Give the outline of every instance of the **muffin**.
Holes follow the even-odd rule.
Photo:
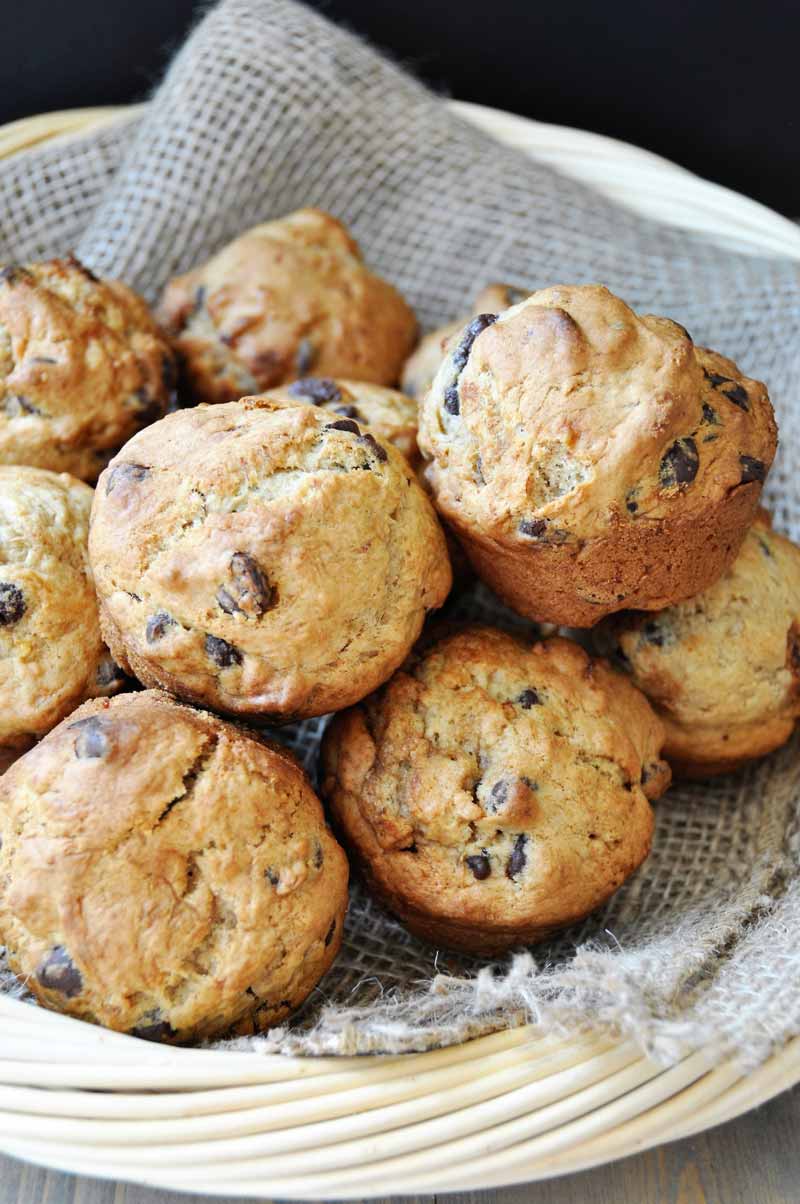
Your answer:
[[[626,613],[608,620],[596,630],[597,643],[615,655],[634,683],[646,694],[662,720],[666,732],[665,754],[677,775],[703,777],[733,770],[749,760],[771,752],[789,739],[800,712],[800,547],[770,529],[769,516],[762,511],[746,536],[736,560],[721,579],[698,596],[656,614]]]
[[[404,365],[401,378],[401,389],[412,398],[420,399],[430,386],[442,361],[449,343],[473,317],[485,312],[498,313],[520,302],[530,295],[528,291],[511,285],[491,284],[481,290],[474,302],[471,315],[466,315],[431,332],[423,337],[415,350]]]
[[[389,442],[399,449],[414,468],[420,459],[416,441],[417,427],[417,405],[412,399],[399,391],[367,382],[315,377],[304,377],[287,386],[269,391],[266,396],[272,401],[285,405],[312,404],[339,417],[349,418],[366,427],[380,440]]]
[[[100,280],[72,256],[24,266],[0,266],[0,464],[27,464],[59,472],[65,471],[92,483],[114,452],[141,427],[163,416],[175,401],[176,372],[174,355],[142,299],[120,282]]]
[[[763,482],[775,454],[777,434],[765,386],[742,375],[733,362],[694,344],[684,328],[665,318],[637,315],[605,288],[589,284],[541,290],[497,318],[487,313],[473,320],[448,354],[420,408],[419,442],[437,506],[458,534],[477,574],[522,616],[567,626],[590,627],[606,615],[624,609],[658,610],[697,594],[714,582],[732,562],[757,509]]]
[[[217,403],[230,401],[307,376],[341,377],[393,386],[416,337],[416,317],[396,289],[366,268],[357,245],[340,222],[318,209],[303,209],[286,217],[254,227],[223,248],[205,264],[171,280],[165,288],[160,311],[183,361],[187,396],[193,401]]]
[[[252,1033],[280,1022],[300,1005],[332,963],[340,946],[347,899],[348,862],[325,824],[321,805],[292,756],[209,714],[179,705],[162,692],[139,692],[85,704],[14,765],[0,781],[0,935],[12,967],[44,1006],[151,1040],[182,1042],[220,1036],[233,1028]]]
[[[104,634],[116,660],[144,683],[225,712],[288,719],[319,715],[353,703],[387,679],[405,657],[419,633],[426,613],[442,604],[452,583],[443,535],[430,502],[402,454],[350,420],[307,405],[286,408],[261,396],[234,403],[178,411],[132,439],[100,478],[92,516],[90,548]]]
[[[87,545],[92,488],[72,477],[35,468],[0,466],[0,719],[0,772],[88,697],[112,693],[123,685],[124,678],[102,642]]]
[[[578,645],[558,637],[531,646],[490,627],[472,627],[443,638],[398,672],[383,689],[333,719],[323,743],[323,792],[346,847],[350,849],[369,887],[415,934],[435,944],[487,955],[539,940],[587,915],[611,896],[648,855],[653,825],[650,803],[669,785],[669,769],[660,758],[663,729],[642,694],[602,661],[592,660]]]

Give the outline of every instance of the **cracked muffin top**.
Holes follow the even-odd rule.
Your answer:
[[[414,400],[398,390],[360,381],[305,376],[289,385],[270,391],[265,395],[271,400],[285,405],[312,404],[340,417],[349,418],[367,427],[377,438],[390,442],[400,450],[412,466],[417,466],[420,458],[416,440],[417,428],[417,405]]]
[[[163,416],[175,401],[176,371],[174,355],[142,299],[121,282],[99,280],[74,257],[18,266],[0,267],[0,463],[33,465],[59,472],[63,470],[92,483],[112,455],[135,431]]]
[[[322,809],[302,770],[288,753],[206,713],[179,705],[163,693],[150,691],[86,703],[0,778],[0,941],[6,945],[11,966],[45,1006],[155,1041],[201,1040],[230,1031],[253,1032],[277,1023],[298,1007],[333,961],[341,941],[348,875],[346,859],[325,825]]]
[[[357,245],[341,222],[318,209],[303,209],[283,218],[256,226],[225,246],[206,263],[168,282],[159,310],[182,358],[187,392],[192,401],[215,403],[234,400],[305,376],[344,377],[393,386],[416,337],[416,318],[396,288],[366,268]]]
[[[776,428],[765,385],[744,376],[732,361],[695,345],[684,329],[670,319],[637,314],[604,287],[589,285],[545,288],[495,318],[489,313],[474,321],[441,366],[420,413],[420,442],[437,499],[446,514],[455,509],[486,533],[514,541],[588,539],[611,528],[698,514],[740,485],[763,481],[776,451]]]
[[[470,314],[463,316],[432,331],[423,337],[404,365],[401,377],[401,389],[412,398],[420,400],[430,386],[445,355],[450,342],[469,323],[470,318],[486,312],[497,313],[517,304],[530,295],[529,291],[513,285],[494,283],[488,285],[477,294]]]
[[[283,407],[261,396],[221,406],[199,407],[174,413],[131,440],[100,478],[92,516],[90,547],[104,634],[114,655],[146,685],[159,685],[183,697],[234,713],[290,718],[318,715],[350,704],[384,681],[402,661],[420,632],[426,612],[443,604],[452,577],[442,533],[431,504],[402,454],[350,420],[311,406]]]
[[[72,477],[35,468],[0,466],[0,769],[4,767],[87,698],[119,690],[124,680],[102,641],[87,544],[92,488]]]
[[[446,637],[409,662],[381,690],[333,719],[323,741],[323,792],[346,845],[354,852],[369,885],[422,938],[476,952],[491,952],[541,938],[592,911],[617,889],[648,853],[653,821],[648,799],[658,797],[669,783],[669,769],[659,757],[664,731],[643,695],[603,661],[593,660],[578,645],[559,637],[532,646],[491,627],[471,627]]]
[[[636,685],[647,695],[664,723],[666,734],[665,754],[678,771],[691,777],[726,771],[775,749],[789,739],[800,711],[800,547],[771,529],[769,517],[763,510],[747,535],[732,566],[714,585],[690,600],[654,614],[627,612],[607,621],[597,632],[597,645],[614,654]]]

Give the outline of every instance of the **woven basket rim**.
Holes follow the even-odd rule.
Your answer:
[[[317,1058],[154,1046],[0,995],[0,1149],[8,1154],[62,1170],[212,1195],[342,1199],[380,1195],[488,1188],[574,1172],[701,1131],[739,1115],[800,1081],[800,1037],[793,1040],[750,1073],[734,1062],[715,1064],[709,1051],[690,1052],[670,1068],[657,1064],[628,1041],[594,1033],[566,1038],[545,1034],[530,1024],[429,1053]],[[800,258],[800,228],[765,207],[636,147],[603,136],[542,123],[465,102],[449,102],[461,117],[637,211],[705,234],[742,252]],[[135,116],[140,106],[112,106],[45,113],[0,127],[0,158],[25,153],[47,142],[72,138]]]

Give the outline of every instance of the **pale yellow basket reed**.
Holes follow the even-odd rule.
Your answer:
[[[695,1051],[667,1069],[646,1058],[630,1041],[590,1035],[564,1040],[527,1025],[444,1050],[396,1057],[302,1058],[160,1047],[91,1026],[0,995],[0,1150],[62,1170],[212,1194],[327,1199],[479,1189],[558,1175],[616,1159],[727,1121],[800,1081],[800,1038],[793,1041],[750,1074],[733,1064],[714,1066],[709,1053]],[[653,155],[597,135],[544,125],[476,106],[459,104],[459,113],[503,139],[642,213],[703,233],[743,252],[800,256],[800,228],[756,203],[704,181]],[[35,117],[0,128],[0,156],[16,155],[52,138],[69,138],[129,116],[131,109],[72,110]]]

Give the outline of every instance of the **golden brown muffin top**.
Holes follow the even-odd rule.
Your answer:
[[[311,406],[283,407],[262,396],[220,406],[198,407],[173,414],[131,440],[100,478],[92,518],[90,548],[105,634],[112,651],[142,679],[227,712],[283,717],[316,715],[351,703],[385,680],[409,652],[427,611],[442,604],[452,583],[443,534],[430,504],[403,455],[354,422]]]
[[[348,840],[352,842],[384,892],[418,911],[484,930],[558,926],[584,914],[615,889],[647,853],[653,825],[648,798],[657,797],[669,783],[669,770],[659,757],[664,731],[644,697],[603,661],[592,660],[578,645],[558,637],[532,646],[490,627],[472,627],[447,637],[410,662],[380,691],[334,719],[324,742],[322,792]]]
[[[319,209],[303,209],[283,218],[256,226],[226,245],[206,263],[167,283],[160,311],[184,360],[188,389],[194,401],[225,402],[309,375],[352,378],[387,385],[394,385],[417,334],[414,314],[396,289],[364,265],[359,248],[342,223]]]
[[[75,478],[35,468],[0,466],[0,756],[14,757],[87,698],[121,687],[122,677],[114,665],[101,639],[94,586],[86,547],[93,490]]]
[[[138,429],[162,416],[175,401],[176,371],[173,353],[142,299],[119,281],[101,281],[73,257],[25,265],[0,267],[0,463],[22,463],[69,473],[93,482],[112,454]]]
[[[291,756],[208,714],[180,705],[160,692],[139,692],[84,704],[0,779],[0,934],[15,969],[46,1006],[153,1039],[196,1039],[222,1034],[234,1023],[255,1016],[261,1025],[283,1017],[302,1000],[331,962],[340,943],[348,874],[345,857],[327,829],[318,799]]]
[[[747,535],[731,568],[713,585],[694,598],[653,615],[627,612],[605,623],[596,636],[600,645],[615,650],[634,683],[647,694],[666,725],[668,753],[692,762],[745,759],[787,739],[800,712],[800,547],[770,528],[769,516],[763,510]]]
[[[601,285],[553,287],[539,291],[495,319],[490,314],[474,320],[448,354],[420,408],[420,448],[430,461],[427,470],[440,509],[486,535],[525,546],[526,541],[560,542],[592,538],[625,526],[699,515],[742,485],[763,480],[773,460],[778,436],[765,385],[744,376],[732,361],[695,345],[682,327],[666,318],[638,315]]]

